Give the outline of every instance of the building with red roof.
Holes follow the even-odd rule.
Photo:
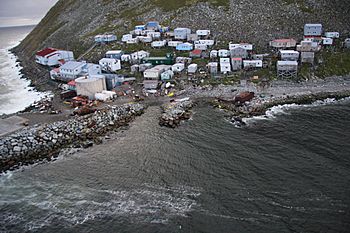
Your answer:
[[[74,55],[72,51],[68,51],[60,50],[53,48],[49,47],[47,48],[46,48],[37,52],[35,57],[36,63],[46,66],[55,66],[63,64],[64,62],[74,60]]]

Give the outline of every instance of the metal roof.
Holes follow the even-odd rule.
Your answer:
[[[59,50],[56,49],[54,48],[46,48],[42,50],[37,52],[36,55],[38,56],[42,56],[42,57],[50,54]]]

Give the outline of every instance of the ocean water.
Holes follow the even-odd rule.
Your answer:
[[[25,27],[20,27],[0,28],[0,115],[5,114],[11,114],[23,110],[35,101],[39,100],[45,94],[37,92],[31,87],[29,87],[30,81],[23,79],[21,79],[22,75],[20,72],[21,67],[19,65],[16,61],[16,57],[11,53],[10,54],[9,49],[17,45],[33,28],[33,26],[23,26]]]
[[[0,232],[162,232],[206,232],[210,233],[233,232],[277,232],[312,232],[345,233],[350,230],[350,100],[336,102],[328,100],[313,105],[299,106],[292,105],[275,107],[268,112],[266,118],[249,120],[248,127],[237,128],[225,119],[223,113],[204,104],[195,107],[192,119],[174,130],[158,126],[159,107],[151,106],[126,129],[119,131],[103,144],[79,151],[66,151],[54,162],[38,164],[0,176]]]

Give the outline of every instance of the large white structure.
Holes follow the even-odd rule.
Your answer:
[[[99,93],[105,90],[106,90],[106,86],[105,77],[104,75],[90,75],[92,76],[87,76],[78,78],[74,81],[76,82],[76,87],[77,95],[80,95],[89,97],[89,99],[94,99],[96,93]]]
[[[295,78],[297,77],[298,63],[297,61],[278,61],[277,64],[277,73],[279,78]]]
[[[117,36],[112,34],[108,34],[104,35],[96,35],[94,38],[95,42],[98,43],[107,43],[112,42],[117,40]]]
[[[181,44],[183,44],[183,42],[181,41],[168,41],[168,46],[171,47],[176,47]]]
[[[112,58],[102,58],[99,62],[99,64],[103,70],[108,71],[114,72],[121,69],[121,64],[120,60]]]
[[[304,29],[304,36],[309,37],[320,37],[322,35],[322,31],[323,29],[322,24],[305,24]]]
[[[51,78],[55,80],[67,81],[67,82],[75,79],[81,76],[88,75],[98,75],[102,73],[101,66],[97,64],[83,62],[69,61],[57,69],[52,70],[50,73]]]
[[[62,63],[69,61],[73,61],[74,59],[74,55],[72,51],[59,50],[54,48],[47,48],[37,52],[35,57],[36,63],[47,66],[56,66]]]
[[[167,65],[159,65],[149,69],[145,70],[143,74],[145,79],[148,80],[158,80],[161,74],[166,71],[169,70],[170,70],[171,66]]]
[[[121,50],[109,50],[111,51],[107,51],[105,55],[106,58],[108,58],[121,59],[121,56],[125,53]]]

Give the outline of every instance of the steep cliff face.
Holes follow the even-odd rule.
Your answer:
[[[22,62],[30,64],[30,60],[36,51],[47,46],[73,50],[77,56],[82,53],[93,44],[93,36],[100,33],[114,33],[120,36],[124,33],[129,31],[137,24],[152,20],[158,20],[164,25],[168,25],[172,27],[182,26],[194,29],[211,29],[217,40],[226,43],[230,41],[248,41],[254,43],[262,49],[266,47],[269,40],[281,37],[288,37],[301,38],[304,23],[322,23],[327,30],[339,31],[344,35],[350,33],[349,15],[350,1],[338,0],[231,0],[95,0],[88,1],[82,0],[60,0],[48,13],[40,23],[15,50]]]

